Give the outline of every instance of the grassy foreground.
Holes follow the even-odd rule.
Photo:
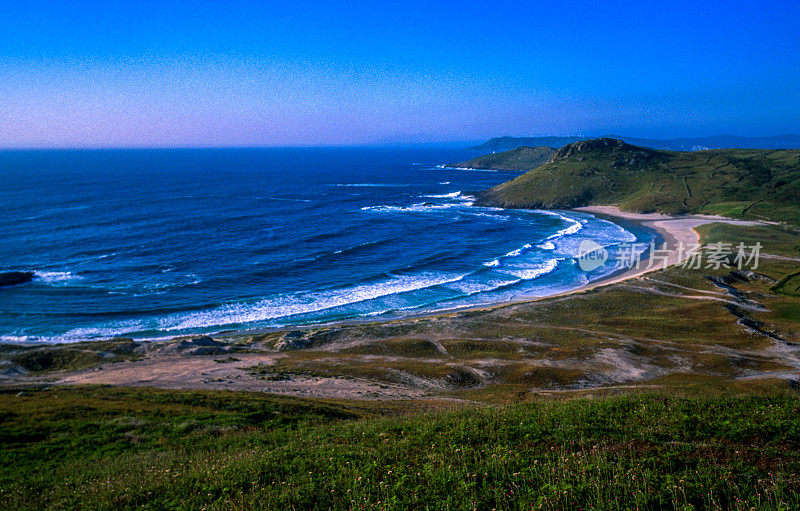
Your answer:
[[[409,509],[618,509],[651,508],[796,509],[800,504],[800,400],[793,390],[768,390],[764,387],[734,396],[720,388],[709,397],[694,397],[691,391],[523,403],[515,405],[397,415],[400,404],[329,402],[279,398],[259,394],[90,387],[16,391],[8,389],[0,395],[1,443],[0,507],[4,509],[81,508],[92,509],[215,509],[252,508],[275,509]]]

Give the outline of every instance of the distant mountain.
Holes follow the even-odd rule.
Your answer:
[[[728,216],[782,220],[800,224],[800,150],[728,149],[688,152],[679,152],[638,147],[616,139],[603,138],[569,144],[560,149],[545,163],[515,179],[478,194],[476,205],[518,208],[569,208],[590,205],[615,204],[626,210],[644,212],[721,214]],[[519,169],[526,167],[525,162],[519,162]]]
[[[511,171],[525,171],[530,170],[548,161],[557,150],[550,147],[531,147],[523,146],[505,152],[490,154],[471,159],[464,162],[448,164],[444,167]]]
[[[767,137],[740,137],[727,135],[695,138],[677,138],[665,140],[618,136],[612,135],[600,138],[609,138],[620,139],[634,145],[658,149],[663,149],[677,151],[689,151],[726,148],[777,149],[800,149],[800,135],[783,135]],[[587,139],[589,137],[498,137],[469,149],[487,152],[497,152],[506,151],[524,146],[534,147],[545,146],[559,148],[572,143]]]

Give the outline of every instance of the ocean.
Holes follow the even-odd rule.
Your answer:
[[[647,232],[572,211],[507,210],[472,206],[472,193],[514,178],[516,173],[442,169],[439,165],[476,156],[469,152],[448,149],[322,148],[314,149],[253,149],[14,151],[0,152],[0,271],[31,270],[37,275],[31,283],[0,288],[0,340],[7,342],[67,342],[123,336],[152,339],[227,329],[256,329],[352,320],[393,318],[559,293],[609,275],[612,264],[587,273],[576,264],[577,244],[587,237],[613,251],[622,243],[649,240]]]

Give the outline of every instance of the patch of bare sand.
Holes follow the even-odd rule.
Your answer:
[[[155,356],[144,360],[115,363],[66,375],[54,383],[75,385],[98,384],[120,386],[141,386],[171,389],[239,390],[308,397],[336,399],[397,399],[422,397],[426,392],[422,389],[398,385],[382,384],[354,378],[318,377],[296,375],[287,379],[271,380],[250,374],[247,368],[257,365],[269,365],[285,354],[235,354],[236,361],[217,362],[228,357],[191,355]]]

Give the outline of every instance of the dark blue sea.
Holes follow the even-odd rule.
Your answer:
[[[475,207],[470,194],[516,177],[515,173],[442,169],[436,166],[476,155],[457,150],[336,148],[332,149],[243,149],[59,151],[0,152],[0,270],[35,270],[34,282],[0,289],[0,337],[4,342],[71,341],[124,336],[155,338],[228,329],[264,328],[345,320],[392,318],[562,292],[613,272],[610,265],[586,274],[574,262],[578,241],[587,237],[611,248],[647,235],[582,213],[559,211],[511,210]]]

